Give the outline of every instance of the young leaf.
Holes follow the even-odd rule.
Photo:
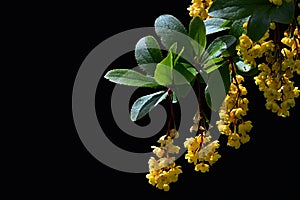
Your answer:
[[[136,121],[140,119],[150,112],[150,111],[167,97],[168,93],[169,92],[161,91],[160,91],[155,93],[143,96],[137,99],[133,104],[131,108],[130,117],[132,121]]]
[[[135,58],[140,68],[144,71],[150,76],[154,76],[154,72],[156,64],[162,61],[163,57],[160,47],[156,39],[152,36],[148,36],[141,38],[137,43],[135,47]]]
[[[190,36],[192,40],[191,41],[192,44],[196,55],[202,55],[202,54],[206,47],[206,29],[205,25],[203,21],[200,17],[195,17],[190,21],[189,28],[189,36]]]
[[[174,53],[177,54],[173,56],[175,57],[174,60],[173,65],[175,66],[177,63],[181,58],[182,53],[184,52],[184,48],[182,48],[182,49],[179,53],[179,54]],[[177,50],[177,45],[176,48]],[[175,52],[177,51],[176,49]],[[177,44],[176,42],[175,44]]]
[[[172,84],[173,82],[173,55],[172,51],[169,51],[167,57],[162,60],[161,62],[157,64],[154,74],[154,77],[157,83],[161,84],[159,85],[167,86]],[[177,43],[174,43],[174,47],[176,44]],[[173,45],[172,48],[170,49],[173,49]]]
[[[146,76],[136,71],[128,69],[116,69],[108,71],[104,77],[105,78],[114,83],[123,85],[141,87],[147,87],[154,88],[159,86],[159,85],[154,79],[154,78]]]

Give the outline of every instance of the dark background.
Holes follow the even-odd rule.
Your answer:
[[[193,170],[193,165],[188,164],[184,158],[177,160],[183,167],[183,173],[179,177],[178,182],[171,184],[171,189],[168,193],[161,191],[148,184],[145,174],[131,174],[118,171],[104,165],[94,158],[86,149],[80,140],[72,120],[71,99],[73,83],[78,69],[83,61],[90,51],[104,40],[120,32],[134,28],[152,26],[156,18],[162,14],[172,14],[182,21],[187,27],[190,18],[186,9],[190,5],[189,1],[179,0],[181,1],[167,0],[162,1],[154,0],[145,2],[129,1],[113,1],[95,4],[83,3],[76,3],[54,6],[52,14],[55,18],[51,32],[57,38],[57,51],[52,52],[60,57],[59,63],[63,70],[57,69],[60,76],[68,86],[64,93],[68,94],[66,98],[68,105],[62,109],[70,111],[67,117],[62,120],[62,124],[71,124],[67,130],[60,130],[55,140],[55,144],[50,147],[51,157],[46,162],[47,170],[41,172],[38,180],[36,189],[42,191],[44,195],[71,198],[79,197],[86,199],[99,199],[120,197],[137,199],[144,198],[169,198],[181,195],[185,198],[200,198],[220,196],[226,198],[236,198],[270,196],[297,194],[295,187],[299,182],[299,164],[296,163],[299,153],[297,137],[299,133],[300,102],[297,98],[296,108],[291,109],[291,117],[284,119],[265,109],[263,96],[250,78],[247,87],[249,95],[249,113],[248,118],[253,121],[254,126],[250,134],[251,141],[243,145],[237,150],[226,146],[226,141],[221,141],[220,153],[222,157],[211,169],[209,173],[202,174]],[[132,148],[131,144],[135,142],[120,133],[121,141],[117,135],[111,137],[110,139],[127,147]],[[101,102],[97,102],[97,109],[102,112],[107,111],[107,116],[111,116],[107,108],[110,99],[97,97]],[[128,66],[135,63],[133,56],[128,55],[115,62],[121,66]],[[108,90],[113,88],[113,84],[105,80],[101,79]],[[107,117],[107,121],[101,122],[109,126],[111,119]],[[119,131],[112,125],[111,132]],[[141,151],[142,145],[138,145],[137,151]],[[300,86],[299,77],[296,85]]]

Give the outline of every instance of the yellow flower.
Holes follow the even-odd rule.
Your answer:
[[[200,172],[204,173],[209,171],[209,165],[204,163],[200,163],[196,165],[195,168],[196,171],[202,171]]]
[[[154,186],[155,186],[156,183],[155,176],[154,174],[146,174],[146,178],[148,179],[149,184],[150,184]]]
[[[238,131],[240,134],[244,134],[250,132],[253,126],[251,121],[247,120],[249,121],[246,121],[238,125]]]
[[[240,135],[237,133],[231,133],[228,138],[228,140],[227,145],[230,146],[234,147],[236,149],[240,148]]]
[[[185,155],[185,159],[187,159],[189,163],[195,163],[193,164],[197,163],[197,157],[195,153],[191,151],[188,151]]]
[[[216,150],[220,147],[218,140],[211,141],[211,137],[210,133],[205,127],[201,125],[199,129],[200,130],[195,137],[186,138],[186,141],[184,142],[184,146],[187,150],[187,153],[185,155],[185,159],[187,159],[188,163],[193,163],[195,166],[195,171],[207,172],[209,168],[210,165],[212,165],[221,157]],[[220,123],[217,127],[221,128],[222,124]],[[208,129],[212,127],[210,124]],[[197,126],[197,131],[198,129],[198,124]],[[201,119],[204,120],[206,119]]]
[[[206,1],[200,0],[192,0],[192,5],[191,5],[186,9],[189,11],[189,15],[192,17],[199,17],[203,20],[207,19],[209,17],[208,14],[208,10],[213,2],[212,0],[204,0]]]
[[[187,138],[185,142],[184,141],[184,145],[188,150],[193,152],[194,151],[198,148],[200,147],[200,142],[198,138],[200,138],[196,136],[195,138]]]
[[[163,151],[165,150],[159,147],[153,146],[150,147],[153,148],[153,153],[159,158],[163,157],[165,151]]]
[[[275,113],[279,111],[280,109],[279,105],[274,101],[268,101],[268,99],[265,105],[268,110],[270,110]]]
[[[243,134],[242,136],[241,134],[240,140],[243,144],[249,142],[250,138],[251,137],[247,134]]]
[[[242,34],[239,39],[239,46],[244,49],[248,49],[252,46],[253,42],[252,41],[246,34]]]
[[[215,153],[211,153],[208,158],[207,160],[209,163],[211,165],[217,161],[217,160],[221,158],[221,155],[217,152],[213,152]]]
[[[256,60],[254,59],[260,58],[273,48],[275,47],[275,46],[272,41],[265,41],[269,36],[268,30],[261,39],[257,42],[253,42],[246,34],[242,34],[239,38],[239,43],[236,47],[237,53],[240,57],[242,57],[245,63],[254,66],[256,66]]]
[[[166,191],[170,190],[169,184],[178,180],[178,174],[182,173],[181,166],[176,166],[175,161],[175,157],[171,157],[170,155],[179,153],[180,147],[173,144],[173,139],[179,136],[178,130],[173,129],[168,132],[170,133],[159,138],[158,142],[161,146],[151,146],[153,149],[153,153],[157,156],[158,160],[152,156],[148,161],[149,167],[149,173],[145,175],[148,180],[149,184],[156,186],[156,188]]]

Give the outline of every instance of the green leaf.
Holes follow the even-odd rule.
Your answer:
[[[145,72],[147,76],[154,77],[154,72],[156,68],[156,65],[158,64],[152,63],[149,63],[145,64],[139,64],[138,66],[141,70]]]
[[[285,24],[290,24],[292,21],[294,16],[295,6],[294,2],[292,1],[288,3],[285,1],[282,2],[284,3],[280,6],[273,7],[270,13],[270,19],[271,21],[280,23]],[[299,4],[299,1],[298,2]]]
[[[138,64],[157,63],[159,63],[163,58],[162,51],[161,53],[160,47],[156,39],[152,36],[148,36],[141,38],[137,43],[135,47],[135,57]]]
[[[156,34],[161,38],[161,41],[164,46],[168,49],[174,44],[172,43],[178,42],[180,33],[184,34],[185,36],[187,33],[186,29],[184,26],[177,18],[172,15],[166,14],[159,16],[155,21],[154,25]]]
[[[173,55],[172,51],[169,51],[167,57],[163,59],[160,63],[157,64],[154,74],[154,78],[158,84],[165,86],[171,85],[173,82]],[[174,44],[176,44],[175,42]]]
[[[182,49],[184,46],[185,52],[184,50],[183,56],[185,59],[190,60],[192,59],[193,48],[190,42],[190,38],[187,34],[187,31],[183,24],[175,17],[172,15],[168,14],[164,14],[164,15],[159,16],[155,21],[154,25],[156,34],[159,36],[161,41],[162,45],[168,49],[175,43],[177,43],[178,49]]]
[[[141,38],[137,43],[135,47],[135,58],[141,69],[147,73],[147,75],[154,76],[154,71],[157,63],[161,62],[163,58],[162,51],[161,53],[160,47],[156,39],[152,36],[148,36]]]
[[[210,73],[206,88],[205,89],[205,97],[208,107],[214,111],[220,110],[219,109],[225,98],[228,91],[228,80],[231,80],[227,77],[230,77],[229,71],[229,67],[225,65],[223,66],[217,70],[216,70],[211,73]]]
[[[184,46],[178,54],[177,49],[177,42],[176,42],[174,43],[173,44],[169,49],[169,53],[172,54],[172,66],[175,66],[178,61],[181,57],[181,56],[184,51]]]
[[[281,6],[276,6],[267,0],[215,0],[209,10],[209,15],[215,17],[233,20],[241,19],[250,16],[247,31],[248,36],[254,41],[258,41],[265,33],[268,29],[271,21],[280,23],[287,24],[291,23],[294,15],[294,3],[292,2],[287,3],[285,0]]]
[[[115,69],[107,72],[104,77],[105,78],[112,82],[123,85],[141,87],[152,87],[150,88],[158,87],[159,85],[154,79],[154,78],[146,76],[136,71],[128,69]]]
[[[220,36],[213,40],[211,44],[208,47],[206,51],[206,53],[204,61],[205,63],[209,60],[215,58],[219,56],[225,51],[232,45],[235,43],[236,39],[234,36],[230,35],[223,35],[225,36]]]
[[[247,28],[247,34],[253,41],[257,41],[263,37],[266,32],[269,28],[270,24],[271,21],[269,16],[271,7],[258,7],[257,10],[256,9],[251,17],[250,17]]]
[[[172,15],[168,14],[163,14],[165,15],[160,15],[155,21],[155,27],[158,28],[163,28],[171,30],[174,30],[181,33],[186,34],[187,34],[187,32],[185,27],[177,18]],[[161,33],[160,30],[161,29],[158,29],[158,33]],[[160,34],[157,35],[163,35],[164,33]]]
[[[203,21],[200,17],[195,17],[190,21],[189,28],[189,36],[194,40],[191,40],[192,45],[194,49],[196,55],[202,55],[202,54],[206,47],[206,41],[207,43],[206,36],[206,29],[205,25]]]
[[[229,63],[228,61],[226,62],[220,67],[218,69],[221,75],[223,82],[224,87],[225,89],[225,93],[227,94],[230,88],[230,86],[232,81],[232,77],[230,71]]]
[[[204,23],[206,28],[206,35],[207,35],[219,32],[225,30],[230,29],[230,27],[226,25],[231,21],[225,19],[217,18],[210,18],[205,20],[204,19]]]
[[[208,84],[205,88],[205,97],[206,103],[210,109],[215,110],[213,109],[212,108],[212,102],[209,89]]]
[[[150,111],[167,97],[168,93],[169,92],[162,91],[160,91],[155,93],[143,96],[137,99],[133,104],[131,108],[131,110],[130,117],[132,121],[136,121],[140,119],[150,112]]]
[[[197,73],[196,69],[191,65],[187,63],[181,62],[178,61],[185,61],[180,58],[181,53],[182,55],[183,49],[181,51],[178,55],[175,53],[177,49],[177,43],[174,43],[170,48],[167,57],[164,59],[158,65],[157,63],[156,69],[154,73],[154,77],[157,82],[161,85],[166,86],[186,84],[191,82],[195,77]]]
[[[214,0],[209,10],[209,15],[213,17],[228,19],[234,20],[244,18],[250,15],[258,8],[262,6],[271,6],[271,3],[267,0]]]
[[[183,65],[184,65],[187,70],[195,77],[197,77],[195,76],[199,73],[198,72],[194,66],[187,64],[187,65],[184,63],[180,63]]]

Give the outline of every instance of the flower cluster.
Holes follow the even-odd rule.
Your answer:
[[[216,150],[219,148],[219,144],[217,140],[211,141],[211,137],[209,133],[203,126],[199,126],[199,122],[201,119],[199,112],[195,115],[194,119],[194,123],[190,130],[191,133],[196,132],[196,136],[187,138],[185,142],[184,143],[185,148],[187,148],[187,152],[185,155],[185,159],[187,159],[189,163],[193,163],[195,166],[195,170],[197,171],[201,171],[202,173],[207,172],[209,171],[209,167],[215,163],[221,156]]]
[[[193,0],[191,1],[192,5],[191,5],[186,9],[189,11],[189,15],[192,17],[196,17],[198,16],[203,20],[207,19],[209,17],[208,14],[208,10],[212,4],[214,2],[211,0]]]
[[[300,50],[299,39],[299,35],[298,28],[295,28],[292,33],[289,31],[285,31],[283,39],[282,37],[281,42],[284,46],[278,46],[276,51],[274,52],[272,62],[264,62],[258,65],[258,69],[261,72],[255,77],[254,77],[256,85],[259,85],[259,90],[263,92],[266,99],[266,108],[277,114],[278,116],[285,117],[289,116],[289,109],[295,106],[295,100],[299,95],[300,90],[294,86],[294,82],[292,80],[294,73],[300,74],[300,59],[299,54]]]
[[[170,154],[179,154],[180,147],[173,144],[173,139],[178,137],[180,133],[174,129],[170,130],[168,135],[163,136],[156,142],[160,143],[160,146],[152,146],[153,152],[157,157],[158,159],[151,157],[148,162],[149,166],[149,172],[146,176],[150,184],[157,187],[157,188],[168,192],[170,188],[169,184],[178,180],[178,174],[182,173],[181,166],[176,166],[175,161],[175,157],[171,157]]]
[[[265,107],[278,115],[278,116],[285,117],[289,116],[289,109],[295,106],[295,100],[299,95],[299,91],[298,87],[295,87],[292,79],[295,73],[300,74],[300,59],[299,54],[300,52],[299,35],[298,27],[293,22],[284,33],[281,39],[275,23],[273,21],[263,37],[258,42],[253,42],[246,34],[242,34],[239,39],[239,44],[236,46],[237,54],[242,57],[245,63],[258,68],[259,74],[254,77],[255,83],[258,87],[260,91],[262,91],[266,100]],[[280,6],[283,3],[278,1],[272,1],[274,4],[279,2]],[[273,40],[270,39],[270,31],[272,31]],[[245,32],[247,29],[247,23],[244,24]]]
[[[249,101],[246,96],[248,92],[246,88],[243,84],[245,80],[243,76],[251,77],[260,92],[262,92],[266,101],[265,106],[266,108],[281,117],[286,117],[290,115],[290,108],[294,107],[296,103],[295,98],[299,98],[300,90],[295,85],[292,79],[295,75],[300,75],[300,37],[298,28],[300,24],[300,16],[293,16],[283,17],[282,13],[292,12],[290,10],[294,5],[300,7],[299,1],[287,0],[269,0],[268,4],[262,6],[266,13],[258,12],[255,10],[249,14],[248,11],[243,11],[245,7],[244,3],[236,0],[228,1],[224,0],[220,1],[206,0],[191,0],[191,4],[187,9],[191,17],[196,19],[190,24],[189,31],[191,32],[199,30],[203,23],[198,23],[199,17],[202,21],[216,17],[216,21],[210,21],[220,28],[227,27],[228,21],[223,24],[219,24],[219,17],[237,22],[232,28],[236,29],[240,25],[242,18],[244,16],[250,16],[251,26],[248,27],[248,21],[243,24],[242,30],[239,29],[234,36],[238,39],[235,48],[236,51],[229,51],[224,53],[220,46],[220,57],[214,57],[218,63],[220,59],[220,65],[209,68],[210,66],[202,69],[212,72],[220,66],[224,66],[228,67],[227,75],[221,77],[230,81],[229,88],[222,104],[219,108],[219,120],[213,122],[219,131],[227,140],[227,146],[239,149],[241,145],[250,141],[250,132],[253,128],[253,124],[251,120],[246,119]],[[192,163],[195,171],[206,173],[210,171],[212,165],[218,161],[221,157],[218,151],[220,146],[219,140],[214,138],[210,131],[212,122],[208,119],[202,109],[201,101],[200,79],[198,79],[198,109],[193,119],[193,124],[190,128],[190,132],[193,136],[185,138],[184,145],[186,149],[185,158],[188,163]],[[178,180],[178,176],[182,173],[181,166],[175,163],[175,157],[170,154],[178,154],[180,150],[179,146],[174,145],[174,139],[180,136],[175,128],[171,130],[171,121],[175,122],[173,127],[176,127],[173,110],[172,103],[176,102],[171,95],[171,89],[168,87],[168,93],[171,113],[169,121],[167,134],[163,136],[158,140],[159,146],[152,146],[155,157],[151,157],[148,162],[149,166],[149,172],[146,176],[150,184],[161,190],[170,191],[170,184]],[[224,5],[233,6],[232,4],[236,4],[236,9],[240,9],[239,14],[233,16],[219,13],[228,11]],[[270,21],[270,24],[259,23],[259,20],[251,20],[260,17],[264,17]],[[201,38],[196,34],[196,39],[200,42],[207,43],[206,38]],[[214,54],[214,48],[212,52],[210,47],[219,49],[213,45],[208,47],[209,54]],[[235,62],[243,60],[244,64],[239,65]],[[209,9],[213,10],[209,16]],[[292,17],[287,24],[288,17]],[[286,5],[291,2],[296,4],[292,4]],[[241,70],[241,66],[246,68]],[[205,95],[210,94],[205,91]],[[196,70],[199,66],[195,65]]]
[[[243,117],[247,114],[248,108],[248,103],[249,103],[248,99],[244,97],[247,93],[246,88],[242,84],[244,78],[240,75],[235,75],[230,87],[229,91],[219,111],[219,115],[220,119],[216,123],[220,132],[225,135],[228,136],[228,140],[227,145],[233,147],[237,149],[240,147],[241,143],[243,144],[249,141],[250,137],[248,134],[251,130],[253,126],[251,121],[244,121]]]
[[[269,56],[275,49],[275,45],[273,41],[271,40],[267,40],[269,37],[269,32],[268,30],[265,34],[259,41],[255,42],[251,40],[247,34],[242,34],[239,38],[239,44],[236,46],[237,54],[238,55],[242,57],[245,63],[255,67],[257,66],[257,60],[263,57],[265,55],[266,59],[270,59]],[[272,22],[269,27],[274,28],[274,24]],[[247,23],[248,22],[244,23],[244,27],[246,30],[247,26]]]

